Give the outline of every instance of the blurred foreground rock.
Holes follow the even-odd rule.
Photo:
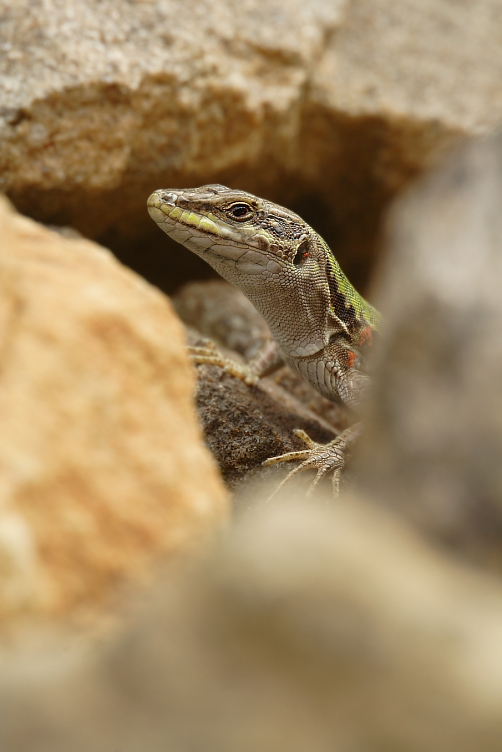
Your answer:
[[[438,172],[430,176],[396,207],[390,218],[388,252],[376,292],[376,304],[380,306],[387,323],[367,434],[366,450],[362,452],[360,467],[368,489],[428,531],[483,562],[502,567],[502,155],[502,134],[485,140],[475,140],[458,150]]]
[[[502,584],[485,575],[473,572],[433,552],[410,531],[379,510],[354,498],[334,509],[292,504],[249,519],[202,565],[176,583],[161,584],[151,602],[116,643],[91,656],[81,657],[62,652],[28,658],[22,667],[3,664],[0,674],[0,747],[11,752],[230,752],[379,752],[398,749],[410,752],[499,752],[502,747],[502,652],[499,633],[502,620]]]
[[[36,4],[28,0],[0,0],[0,186],[23,212],[45,222],[71,225],[108,246],[158,284],[172,291],[183,279],[209,274],[206,266],[159,235],[143,208],[146,196],[155,188],[222,181],[291,205],[331,241],[349,277],[359,286],[367,280],[380,215],[394,195],[460,137],[488,129],[502,120],[500,13],[499,0],[479,0],[475,3],[440,0],[318,0],[152,0],[147,2],[51,0]]]
[[[155,562],[190,550],[227,517],[227,498],[214,464],[201,441],[192,406],[193,375],[186,356],[183,330],[166,299],[133,273],[119,265],[110,253],[86,240],[68,240],[14,213],[3,198],[0,206],[0,612],[5,627],[9,617],[23,613],[52,615],[91,611],[117,595],[117,586],[143,577]]]

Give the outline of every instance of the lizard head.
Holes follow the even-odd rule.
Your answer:
[[[178,190],[172,189],[155,191],[148,199],[148,209],[151,216],[167,234],[203,258],[225,276],[232,267],[236,273],[255,274],[277,269],[271,261],[285,268],[302,266],[314,251],[310,236],[314,232],[296,213],[243,191],[233,190],[221,185],[207,185],[199,188]]]
[[[326,345],[333,331],[343,331],[346,326],[332,311],[334,268],[339,268],[327,245],[313,229],[294,212],[248,193],[218,185],[207,185],[193,189],[162,189],[154,192],[147,201],[149,214],[163,231],[205,260],[223,277],[241,289],[265,318],[274,336],[286,353],[292,357],[302,357],[316,353]]]

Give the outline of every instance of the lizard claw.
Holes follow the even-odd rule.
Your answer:
[[[266,460],[262,465],[267,466],[292,461],[300,461],[300,464],[288,473],[269,498],[272,499],[280,490],[286,484],[296,475],[304,470],[313,469],[317,471],[306,495],[311,496],[315,488],[323,477],[332,471],[333,497],[338,497],[341,473],[346,461],[350,448],[360,435],[360,424],[355,424],[344,431],[332,441],[327,444],[320,444],[314,441],[301,429],[296,429],[292,432],[308,446],[305,450],[290,452]]]

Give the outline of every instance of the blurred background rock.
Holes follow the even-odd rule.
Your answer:
[[[502,462],[502,136],[486,136],[502,122],[502,9],[496,0],[373,0],[126,1],[0,0],[0,188],[27,219],[0,203],[0,749],[9,752],[211,752],[305,752],[498,752],[502,747],[502,607],[501,558]],[[366,416],[366,432],[340,501],[333,507],[323,492],[306,506],[296,485],[274,504],[266,503],[270,488],[248,485],[235,528],[228,529],[229,496],[202,438],[193,409],[194,377],[186,359],[182,318],[192,339],[208,336],[234,357],[250,358],[268,332],[242,295],[210,276],[210,268],[160,233],[144,211],[151,189],[220,182],[255,192],[292,207],[325,236],[351,280],[381,308],[386,322]],[[212,367],[200,367],[195,398],[207,442],[229,488],[267,475],[258,469],[265,456],[297,447],[291,429],[300,425],[320,440],[328,440],[347,418],[284,371],[251,390]],[[149,595],[144,583],[158,581]]]
[[[400,511],[445,545],[501,572],[502,559],[502,235],[502,134],[486,139],[473,140],[455,152],[438,173],[429,176],[395,207],[389,218],[387,251],[375,289],[375,298],[386,319],[385,339],[378,355],[380,364],[367,423],[367,452],[363,445],[360,465],[365,484],[372,494]]]
[[[6,192],[19,210],[44,223],[69,225],[113,250],[123,260],[169,293],[184,280],[207,276],[209,267],[161,235],[144,210],[144,200],[153,189],[220,182],[257,193],[296,209],[326,237],[354,285],[365,287],[371,274],[380,217],[393,197],[458,139],[493,127],[502,118],[502,46],[500,42],[500,2],[491,0],[472,3],[461,0],[259,0],[203,2],[196,0],[47,0],[1,0],[0,13],[0,190]]]

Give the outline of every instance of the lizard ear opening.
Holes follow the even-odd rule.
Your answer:
[[[307,238],[300,243],[293,259],[293,264],[296,266],[300,266],[307,260],[310,255],[310,244],[308,238]]]

